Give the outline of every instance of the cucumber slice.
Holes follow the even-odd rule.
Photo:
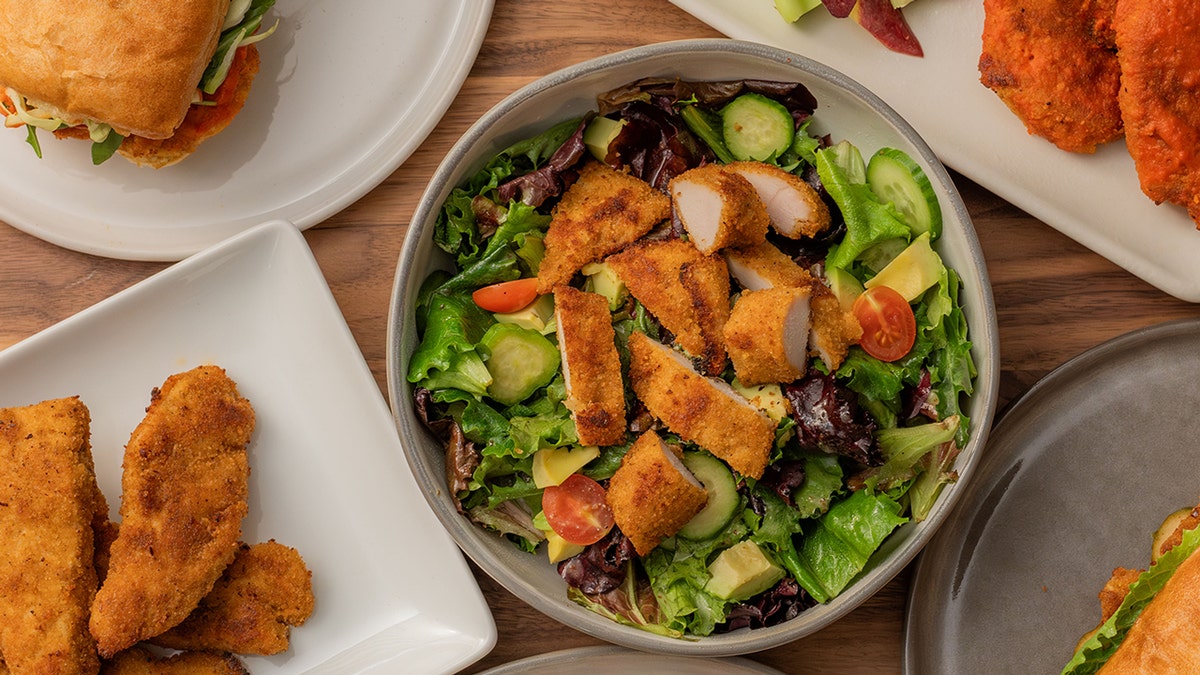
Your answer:
[[[683,463],[704,486],[708,494],[708,500],[704,508],[679,530],[678,536],[694,540],[706,539],[720,532],[732,519],[741,501],[733,475],[723,462],[710,455],[693,452],[684,452],[682,459]]]
[[[488,389],[488,396],[505,405],[512,405],[521,401],[552,380],[558,371],[560,360],[559,350],[550,340],[536,331],[505,323],[497,323],[490,327],[481,339],[480,344],[487,354],[485,364],[493,379]]]
[[[722,130],[726,148],[737,160],[748,160],[767,161],[781,154],[790,148],[794,139],[795,127],[791,114],[782,103],[756,93],[746,93],[735,98],[721,110]]]
[[[927,176],[918,164],[908,155],[900,150],[892,148],[882,148],[869,160],[867,168],[867,182],[872,191],[884,202],[892,202],[915,236],[929,231],[931,239],[938,239],[942,229],[942,215],[937,197]]]

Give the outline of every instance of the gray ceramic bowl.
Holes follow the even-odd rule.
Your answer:
[[[550,74],[511,94],[472,126],[446,156],[427,187],[407,233],[396,274],[389,320],[387,367],[389,397],[407,459],[426,498],[456,542],[474,562],[516,596],[556,620],[598,638],[639,650],[678,655],[715,656],[742,654],[773,647],[816,632],[851,611],[885,585],[913,559],[949,513],[980,456],[995,410],[998,364],[997,331],[993,302],[982,253],[963,203],[944,168],[910,126],[876,96],[838,72],[800,56],[758,44],[722,39],[707,39],[656,44],[609,55]],[[404,377],[417,342],[413,309],[419,286],[429,271],[450,263],[431,242],[437,212],[450,191],[503,148],[565,119],[594,109],[596,94],[646,76],[676,76],[692,80],[765,79],[804,82],[819,102],[812,129],[849,139],[866,152],[885,145],[903,149],[923,164],[942,203],[945,223],[939,249],[945,261],[959,272],[964,281],[962,292],[978,374],[976,391],[967,410],[972,422],[972,440],[956,462],[960,482],[947,488],[925,522],[905,525],[887,540],[861,577],[836,598],[778,626],[692,639],[673,639],[619,625],[568,601],[564,584],[543,555],[525,554],[503,539],[476,526],[456,512],[446,488],[443,450],[413,414],[412,389]]]

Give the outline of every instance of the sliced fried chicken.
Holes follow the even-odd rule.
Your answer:
[[[726,346],[739,381],[747,387],[770,383],[789,383],[801,377],[806,371],[810,318],[809,304],[812,286],[799,287],[779,287],[742,293],[733,308],[725,329]]]
[[[567,191],[554,209],[545,240],[545,254],[538,271],[538,293],[550,293],[555,287],[568,283],[585,264],[597,261],[637,240],[670,216],[670,198],[638,178],[618,171],[598,162],[589,162],[581,169],[579,178]]]
[[[644,556],[657,547],[662,540],[675,534],[703,508],[707,501],[707,492],[703,486],[682,463],[680,448],[666,444],[654,431],[647,431],[634,442],[623,458],[620,466],[611,478],[607,492],[607,501],[613,513],[615,523],[630,540],[639,555]]]
[[[777,166],[760,162],[742,161],[726,165],[726,169],[747,179],[755,189],[769,216],[771,227],[781,235],[794,239],[814,236],[828,229],[831,222],[830,210],[814,188],[798,176]]]
[[[702,253],[711,254],[728,247],[750,246],[764,241],[770,218],[764,205],[753,185],[743,177],[717,164],[706,164],[682,173],[670,181],[669,189],[675,213],[695,247]]]
[[[807,286],[813,282],[813,276],[772,244],[765,242],[754,246],[734,249],[725,249],[722,254],[728,266],[730,273],[742,288],[748,290],[760,290],[776,286]]]
[[[648,411],[683,439],[697,444],[723,460],[739,473],[756,479],[761,477],[773,446],[776,423],[737,393],[724,380],[706,377],[695,371],[682,354],[636,331],[630,336],[629,347],[631,357],[629,375],[631,386]]]
[[[584,445],[608,446],[621,444],[624,440],[626,425],[623,383],[607,299],[598,294],[581,291],[569,286],[559,286],[554,293],[559,347],[567,394],[566,405],[571,410],[580,443]]]

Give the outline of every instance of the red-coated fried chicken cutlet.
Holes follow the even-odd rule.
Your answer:
[[[181,622],[210,590],[233,559],[241,533],[241,522],[248,510],[248,445],[254,426],[254,412],[249,402],[238,394],[236,385],[219,367],[203,366],[170,377],[154,391],[145,417],[132,434],[125,450],[123,465],[120,532],[110,548],[108,574],[92,605],[90,629],[102,657],[107,658],[139,641],[158,634]]]
[[[722,380],[706,377],[696,372],[683,355],[639,332],[633,332],[629,339],[630,359],[629,376],[631,386],[649,412],[664,423],[668,429],[687,441],[693,442],[720,458],[740,474],[757,479],[762,476],[774,443],[776,423],[741,396]]]
[[[670,198],[640,179],[613,169],[600,162],[588,162],[580,171],[579,178],[565,193],[553,210],[551,222],[544,240],[545,254],[538,271],[538,293],[550,293],[555,287],[569,283],[574,275],[587,263],[595,262],[637,240],[670,216]]]
[[[723,343],[723,326],[728,317],[730,284],[727,265],[719,255],[703,255],[688,241],[671,239],[646,239],[608,257],[605,261],[628,287],[629,291],[675,338],[679,345],[691,355],[700,358],[707,374],[719,374],[724,368],[726,355]]]
[[[201,600],[198,607],[180,624],[151,640],[154,644],[175,649],[260,655],[278,654],[288,650],[290,627],[302,625],[312,613],[314,604],[310,572],[297,550],[272,541],[253,545],[241,544],[233,561],[214,586],[213,590]]]
[[[1136,166],[1142,191],[1156,203],[1169,202],[1183,206],[1200,227],[1200,60],[1200,39],[1196,36],[1200,25],[1200,4],[1194,0],[1118,0],[1113,21],[1121,73],[1120,110],[1125,123],[1126,144]]]
[[[611,446],[623,443],[626,429],[626,412],[620,363],[615,344],[615,335],[607,299],[598,294],[581,291],[569,286],[559,286],[554,293],[559,348],[567,395],[565,403],[572,413],[580,443],[584,445]]]
[[[610,480],[606,499],[613,513],[615,523],[630,540],[639,556],[646,556],[664,539],[675,534],[707,504],[707,491],[682,463],[680,448],[666,444],[654,431],[647,431],[633,443],[623,458],[620,466]]]
[[[123,651],[103,663],[100,675],[249,675],[249,671],[236,656],[229,654],[193,651],[176,653],[169,656],[160,656],[143,647],[134,647]]]
[[[1097,24],[1094,11],[1078,0],[984,0],[985,17],[982,38],[982,51],[978,66],[983,84],[994,91],[1025,124],[1029,133],[1043,137],[1065,151],[1093,153],[1097,146],[1120,137],[1122,132],[1122,116],[1116,100],[1120,85],[1120,71],[1115,53],[1102,44],[1103,37],[1096,34]]]
[[[0,409],[0,619],[0,653],[13,673],[95,673],[99,666],[95,645],[87,630],[88,612],[98,584],[93,564],[94,526],[99,510],[105,509],[95,477],[89,439],[90,413],[78,397],[49,400],[32,406]]]

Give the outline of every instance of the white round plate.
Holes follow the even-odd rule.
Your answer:
[[[228,128],[178,165],[158,170],[136,167],[118,156],[98,167],[91,164],[88,143],[57,141],[44,131],[40,135],[44,158],[39,160],[18,129],[0,133],[0,156],[5,157],[5,180],[0,182],[0,220],[54,244],[92,254],[133,260],[178,260],[264,221],[283,218],[304,229],[330,217],[372,189],[407,159],[439,121],[469,72],[490,21],[492,0],[365,0],[349,3],[326,0],[292,0],[276,3],[266,20],[280,19],[277,32],[259,44],[262,66],[245,107]]]

